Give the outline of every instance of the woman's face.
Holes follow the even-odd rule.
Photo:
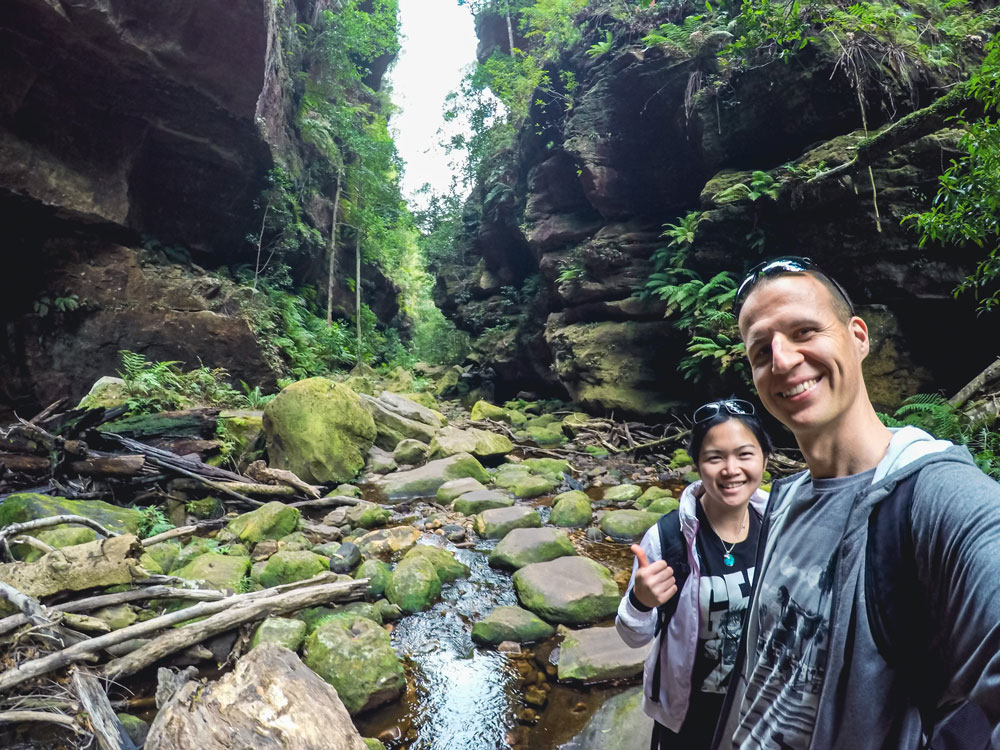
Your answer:
[[[698,459],[698,467],[705,492],[704,501],[719,503],[730,508],[745,505],[751,496],[760,486],[765,464],[765,458],[760,445],[751,431],[739,419],[730,419],[711,428],[706,434]]]

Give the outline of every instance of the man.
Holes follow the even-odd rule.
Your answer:
[[[978,470],[967,450],[911,427],[891,431],[881,424],[868,397],[861,366],[869,351],[869,333],[843,288],[806,258],[783,258],[757,266],[740,286],[734,307],[758,394],[765,408],[794,433],[809,470],[774,484],[757,551],[757,580],[732,681],[713,746],[723,750],[924,748],[934,725],[960,705],[985,744],[992,731],[992,746],[1000,749],[1000,485]],[[915,575],[912,627],[928,629],[928,642],[891,667],[880,653],[866,606],[866,572],[876,571],[868,545],[870,516],[879,503],[908,501],[899,536],[912,545],[905,569]]]

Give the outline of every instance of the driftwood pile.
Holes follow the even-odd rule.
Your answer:
[[[249,593],[197,589],[191,581],[146,572],[138,562],[144,548],[168,539],[208,533],[224,525],[222,519],[197,522],[142,540],[130,534],[117,534],[82,516],[64,515],[0,527],[0,707],[0,738],[9,724],[22,726],[43,722],[59,730],[51,746],[135,748],[114,712],[136,704],[126,699],[112,703],[109,694],[123,696],[118,682],[169,658],[194,660],[214,655],[202,645],[223,633],[243,631],[220,660],[235,661],[246,648],[248,631],[239,629],[270,616],[289,614],[309,607],[364,598],[368,581],[336,582],[336,574],[326,573],[309,580]],[[11,493],[28,491],[74,499],[112,499],[120,505],[159,505],[172,498],[184,500],[191,491],[221,495],[227,507],[247,511],[277,497],[290,505],[304,506],[353,503],[349,498],[319,498],[319,490],[285,471],[269,469],[260,461],[241,474],[206,464],[200,456],[218,446],[213,440],[218,410],[197,409],[123,420],[123,409],[60,412],[56,403],[31,420],[20,420],[0,430],[0,500]],[[183,604],[184,609],[158,608],[149,619],[115,630],[89,613],[104,607],[150,600]],[[96,541],[55,550],[34,536],[39,529],[69,523],[91,527],[99,535]],[[15,562],[10,544],[33,546],[44,554],[34,562]]]

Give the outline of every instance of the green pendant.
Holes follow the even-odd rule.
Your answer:
[[[735,562],[735,557],[730,553],[724,554],[723,561],[725,566],[729,567],[733,566]]]

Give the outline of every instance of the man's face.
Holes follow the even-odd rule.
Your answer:
[[[854,407],[867,400],[860,364],[868,352],[868,331],[863,321],[855,316],[845,323],[836,314],[831,294],[824,285],[811,276],[795,274],[765,280],[752,290],[740,313],[739,325],[751,367],[753,380],[764,407],[799,437],[833,426]]]

